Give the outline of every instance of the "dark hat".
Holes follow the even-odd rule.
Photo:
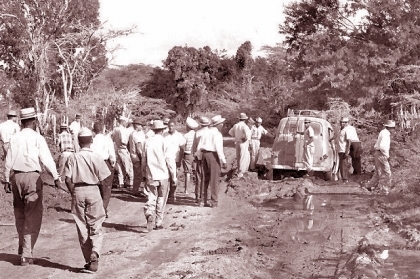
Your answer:
[[[81,119],[82,115],[80,113],[76,113],[75,119],[76,118],[77,119]]]
[[[17,116],[17,112],[14,110],[10,110],[7,114],[7,116]]]
[[[20,110],[20,119],[23,120],[32,118],[36,118],[36,116],[37,116],[34,108],[32,107],[28,108],[25,108]]]
[[[142,119],[139,117],[138,117],[134,119],[132,123],[134,124],[138,124],[143,125],[142,123]]]

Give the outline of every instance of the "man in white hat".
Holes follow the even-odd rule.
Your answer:
[[[91,144],[93,140],[93,134],[87,127],[82,127],[78,135],[78,141],[80,145],[80,151],[71,155],[68,159],[65,168],[65,182],[72,196],[72,214],[76,224],[80,246],[86,263],[84,268],[91,271],[96,272],[98,268],[100,254],[103,242],[103,236],[102,225],[106,217],[106,215],[99,186],[111,173],[102,157],[98,154],[90,149]]]
[[[118,126],[114,128],[111,136],[115,146],[117,156],[117,160],[116,167],[118,174],[119,188],[132,188],[134,181],[133,167],[127,145],[129,140],[130,132],[127,128],[128,118],[121,116],[118,122]]]
[[[177,169],[180,168],[183,156],[182,151],[183,153],[183,148],[182,148],[185,144],[185,138],[181,133],[176,130],[175,126],[176,124],[174,120],[170,120],[167,125],[167,130],[163,134],[164,138],[168,145],[170,157],[171,164],[173,169],[175,169],[175,175],[177,175]],[[177,185],[172,183],[172,179],[170,179],[170,187],[168,201],[172,202],[176,201],[176,193]]]
[[[142,120],[139,116],[133,120],[133,126],[134,130],[130,133],[129,140],[128,148],[130,153],[131,159],[133,166],[133,172],[134,176],[133,183],[133,194],[144,197],[146,196],[143,192],[144,188],[141,185],[143,177],[141,165],[141,159],[145,141],[146,141],[146,137],[144,131],[143,132]]]
[[[69,129],[73,137],[74,144],[74,148],[75,152],[78,152],[79,150],[79,145],[77,141],[78,139],[78,134],[82,126],[81,124],[81,120],[82,116],[80,113],[76,113],[74,121],[70,124]]]
[[[313,158],[315,149],[314,140],[314,131],[312,127],[311,126],[311,121],[309,118],[305,118],[304,121],[305,130],[304,131],[304,149],[303,164],[305,165],[306,169],[306,176],[308,176],[312,173],[313,165]]]
[[[21,121],[23,129],[12,137],[10,141],[9,150],[6,157],[5,165],[4,180],[5,188],[10,188],[10,183],[13,194],[13,205],[19,244],[18,253],[21,257],[21,265],[26,265],[33,264],[33,249],[39,235],[42,221],[43,209],[43,205],[42,201],[43,197],[43,184],[40,175],[42,170],[41,163],[43,164],[53,177],[56,188],[61,188],[62,184],[58,174],[54,160],[43,136],[36,132],[36,114],[34,108],[25,108],[21,110]]]
[[[7,120],[4,122],[0,124],[0,139],[2,144],[3,154],[1,158],[4,160],[7,154],[8,147],[10,140],[11,137],[15,134],[20,131],[20,127],[17,123],[17,114],[15,110],[10,110],[7,114]]]
[[[254,124],[251,128],[250,153],[250,157],[251,155],[250,162],[250,170],[253,171],[255,170],[256,161],[257,161],[259,154],[260,146],[260,142],[262,135],[272,135],[261,125],[263,120],[259,117],[257,117],[255,121],[255,126]]]
[[[58,171],[61,177],[62,175],[63,177],[64,167],[68,157],[75,151],[74,148],[74,143],[72,135],[69,132],[67,123],[61,123],[60,126],[60,132],[58,136],[57,143],[58,148],[59,147],[60,151],[60,155],[58,161]]]
[[[100,184],[100,190],[103,201],[103,204],[107,219],[109,217],[109,213],[108,206],[110,201],[112,190],[112,186],[114,175],[114,169],[116,162],[116,156],[114,144],[110,136],[104,134],[104,127],[103,123],[98,121],[94,123],[93,128],[95,135],[93,138],[92,143],[90,147],[92,151],[100,156],[106,164],[111,174]]]
[[[192,151],[191,151],[194,156],[194,160],[196,165],[195,174],[196,185],[195,186],[195,196],[196,202],[199,206],[203,206],[204,204],[203,200],[204,196],[204,175],[202,157],[202,153],[198,146],[200,142],[202,137],[208,133],[209,133],[209,126],[211,123],[210,119],[204,116],[199,118],[199,123],[200,127],[195,133],[194,141],[193,142]]]
[[[208,132],[204,134],[201,138],[197,148],[201,151],[202,157],[202,162],[204,177],[204,185],[203,194],[204,206],[211,207],[218,207],[218,201],[220,181],[221,168],[227,168],[226,160],[223,149],[223,137],[221,133],[225,119],[220,116],[222,115],[217,115],[211,118],[211,127]],[[210,190],[210,197],[208,197],[208,193]]]
[[[234,137],[235,141],[236,149],[236,154],[238,173],[238,177],[242,177],[244,173],[248,171],[250,164],[250,160],[249,145],[251,137],[251,131],[249,127],[245,122],[248,118],[245,113],[240,113],[239,122],[234,125],[228,132],[230,136]]]
[[[147,201],[144,207],[144,212],[147,222],[147,229],[149,232],[153,229],[163,229],[163,222],[165,207],[167,202],[169,191],[169,180],[171,176],[172,184],[176,184],[177,178],[175,174],[175,170],[171,161],[171,156],[167,140],[166,142],[163,136],[163,131],[168,127],[160,120],[155,120],[150,128],[154,130],[155,135],[147,139],[146,138],[142,159],[142,172],[146,181],[145,188],[145,192],[147,195]]]
[[[184,191],[185,194],[188,194],[188,187],[190,183],[191,178],[191,174],[193,174],[194,170],[193,161],[194,163],[194,157],[192,151],[193,144],[195,136],[195,131],[199,126],[198,122],[192,118],[191,117],[187,117],[186,121],[186,125],[187,133],[184,134],[185,143],[183,147],[183,157],[182,162],[184,173],[185,178]]]
[[[394,120],[387,120],[384,125],[384,127],[379,134],[376,142],[374,146],[375,151],[374,155],[375,167],[375,172],[371,180],[366,183],[366,188],[370,190],[377,188],[385,194],[388,194],[391,183],[391,172],[389,162],[389,154],[391,139],[391,133],[393,133],[396,126]]]

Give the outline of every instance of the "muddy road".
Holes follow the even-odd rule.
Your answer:
[[[114,190],[109,208],[110,216],[104,223],[105,238],[97,273],[89,274],[82,271],[84,261],[78,244],[76,227],[70,212],[70,196],[62,191],[58,191],[48,186],[44,186],[44,217],[41,233],[34,250],[35,264],[21,268],[17,248],[17,239],[10,194],[1,193],[0,248],[0,262],[1,278],[114,278],[367,278],[420,278],[419,264],[420,254],[416,248],[406,246],[408,240],[380,209],[380,204],[389,202],[398,197],[391,194],[387,196],[374,195],[363,189],[354,181],[346,185],[315,179],[288,179],[278,182],[259,180],[252,174],[223,183],[219,207],[215,208],[197,207],[191,194],[186,195],[179,193],[176,203],[167,205],[163,229],[146,233],[146,222],[143,212],[144,198],[135,197],[128,191]]]

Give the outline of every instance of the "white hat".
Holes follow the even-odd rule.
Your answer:
[[[127,123],[129,119],[127,117],[121,116],[119,118],[120,121],[127,121]]]
[[[239,119],[241,120],[245,120],[249,118],[248,117],[245,113],[240,113]]]
[[[93,135],[91,130],[85,127],[82,127],[79,133],[78,132],[78,137],[92,137]]]
[[[186,124],[189,128],[194,129],[198,128],[199,125],[197,121],[190,117],[187,117],[186,122]]]
[[[32,107],[28,108],[25,108],[20,110],[20,118],[21,120],[33,118],[36,118],[36,113],[34,108]]]
[[[200,125],[203,126],[207,126],[211,124],[211,123],[210,119],[204,116],[202,117],[200,117],[199,122]]]
[[[162,120],[154,120],[152,125],[150,129],[155,130],[161,130],[167,128],[167,124],[166,126]]]
[[[395,121],[391,120],[387,120],[384,124],[385,127],[394,128],[395,128],[396,124]]]
[[[223,118],[222,117],[221,115],[217,115],[213,117],[212,118],[211,120],[212,124],[210,125],[214,126],[218,125],[222,123],[227,119]]]
[[[349,122],[349,118],[347,117],[342,117],[340,121],[343,122]]]
[[[262,123],[262,119],[259,117],[257,117],[256,120],[257,123]]]

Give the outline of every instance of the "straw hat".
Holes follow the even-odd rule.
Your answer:
[[[249,118],[248,117],[245,113],[240,113],[239,119],[241,120],[245,120]]]
[[[194,129],[198,128],[199,125],[197,121],[190,117],[187,117],[186,122],[186,124],[189,128]]]
[[[14,110],[10,110],[7,114],[7,116],[15,116],[16,117],[17,116],[17,112]]]
[[[78,137],[92,137],[93,135],[92,131],[89,129],[85,127],[82,127],[79,133],[78,132]]]
[[[209,118],[202,116],[204,117],[200,117],[199,122],[200,125],[203,126],[208,126],[212,123],[211,122]]]
[[[387,120],[384,124],[385,127],[394,128],[395,128],[396,124],[395,121],[391,120]]]
[[[345,123],[349,122],[349,118],[347,117],[342,117],[340,121],[341,122],[345,122]]]
[[[150,129],[155,130],[161,130],[167,128],[167,124],[166,126],[162,120],[154,120],[152,125]]]
[[[217,115],[211,118],[211,120],[212,124],[210,125],[215,126],[216,126],[222,123],[226,120],[224,117],[223,119],[221,115]]]
[[[142,119],[139,117],[138,117],[134,119],[132,123],[134,124],[138,124],[142,125]]]
[[[259,117],[257,117],[255,121],[258,123],[262,123],[262,119]]]
[[[33,118],[37,118],[35,117],[37,116],[34,108],[32,107],[28,108],[25,108],[20,110],[20,118],[21,120]]]

